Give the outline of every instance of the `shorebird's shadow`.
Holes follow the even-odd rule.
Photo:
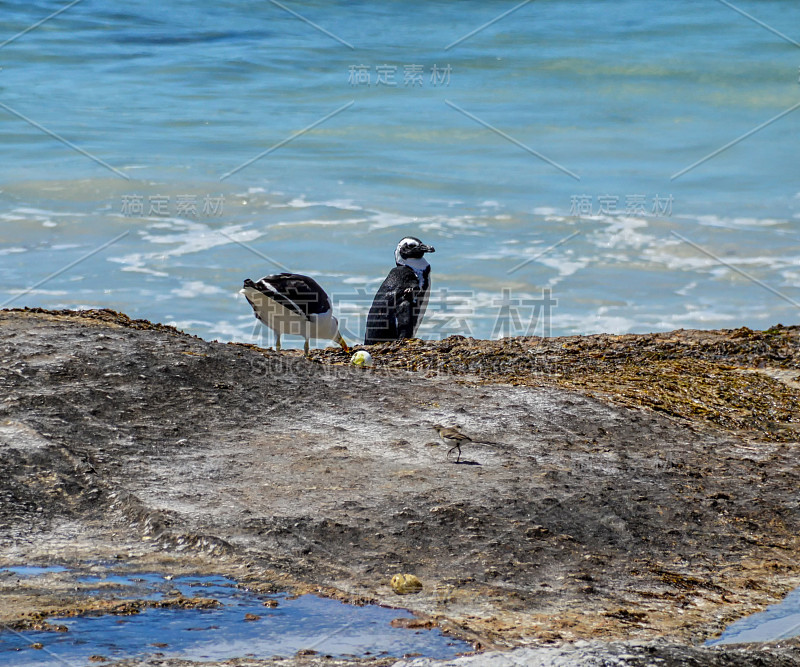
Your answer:
[[[452,461],[452,464],[457,465],[465,465],[478,466],[482,465],[480,463],[476,461],[466,460],[463,460],[459,461]]]

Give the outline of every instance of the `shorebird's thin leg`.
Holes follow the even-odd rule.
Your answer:
[[[457,449],[458,451],[456,463],[458,463],[460,460],[461,451],[460,446],[459,444],[455,444],[448,452],[447,455],[449,458],[449,455],[452,451]]]
[[[304,348],[304,354],[307,358],[309,355],[309,339],[305,339]]]

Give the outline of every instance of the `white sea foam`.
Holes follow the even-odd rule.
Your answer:
[[[224,342],[230,341],[247,342],[249,343],[260,338],[259,334],[263,326],[254,317],[248,317],[247,324],[236,324],[226,320],[221,320],[208,325],[209,333],[216,338]]]
[[[234,239],[241,243],[251,242],[261,237],[264,233],[254,229],[244,230],[241,225],[232,225],[222,229],[223,234],[204,223],[174,218],[152,223],[138,235],[142,241],[156,245],[172,245],[172,248],[150,252],[134,252],[119,256],[109,256],[109,261],[124,265],[122,271],[143,273],[160,277],[167,277],[168,273],[152,267],[153,262],[163,263],[166,258],[193,254],[232,244]],[[163,234],[152,232],[164,229],[176,232]]]
[[[491,251],[478,253],[472,257],[476,260],[497,261],[502,260],[506,265],[503,275],[508,276],[509,272],[512,279],[518,278],[524,270],[538,264],[555,270],[557,275],[549,280],[547,285],[552,287],[562,279],[572,275],[591,264],[593,257],[583,255],[576,256],[574,249],[561,247],[546,250],[553,245],[543,242],[523,249],[518,247],[519,243],[515,243],[513,247],[509,244],[494,247]]]
[[[130,253],[120,256],[112,256],[108,257],[108,261],[122,265],[121,271],[139,273],[150,275],[156,277],[168,277],[169,273],[148,267],[145,264],[153,258],[153,254],[136,252],[137,253]]]
[[[701,225],[706,226],[728,228],[754,228],[769,227],[783,224],[787,221],[771,218],[739,217],[723,217],[715,215],[710,215],[688,216],[682,215],[675,217],[683,219],[688,219],[696,222]]]
[[[606,226],[586,235],[590,242],[604,248],[631,248],[638,249],[648,246],[653,243],[656,239],[653,235],[641,233],[637,230],[648,228],[648,222],[641,218],[619,216],[617,217],[600,219]]]
[[[714,306],[687,304],[683,311],[669,314],[665,313],[647,312],[647,308],[643,306],[620,308],[601,307],[585,313],[566,312],[560,308],[555,308],[552,317],[552,327],[554,331],[566,334],[587,334],[606,333],[618,335],[628,333],[644,333],[675,330],[681,328],[722,328],[736,325],[742,321],[742,313],[734,311],[726,311]],[[765,317],[768,313],[759,311],[752,314],[757,317]]]
[[[351,285],[364,285],[375,280],[374,278],[364,275],[351,275],[347,277],[345,277],[340,281],[344,284]]]
[[[174,295],[185,298],[196,298],[200,296],[207,295],[223,294],[228,291],[214,285],[209,284],[199,280],[183,282],[180,287],[174,288],[169,292]]]
[[[636,319],[623,315],[605,314],[597,312],[588,312],[583,314],[567,313],[557,310],[552,315],[551,325],[553,329],[568,335],[573,334],[587,335],[599,333],[618,334],[629,333],[635,330],[639,323]]]
[[[575,258],[571,258],[567,253],[556,256],[550,252],[535,260],[540,264],[556,270],[558,274],[557,277],[549,279],[547,284],[551,287],[559,283],[562,279],[572,275],[591,264],[592,259],[587,257]]]
[[[71,292],[66,290],[47,289],[41,288],[37,288],[35,289],[7,290],[6,293],[11,297],[25,296],[29,295],[36,296],[65,296],[71,294]]]
[[[786,271],[782,271],[780,274],[783,279],[780,286],[796,287],[800,287],[800,271],[794,270],[788,270]]]
[[[643,255],[651,262],[659,264],[669,270],[689,270],[702,271],[720,276],[729,273],[736,273],[735,268],[751,273],[756,269],[762,267],[770,272],[797,266],[797,257],[792,255],[773,255],[733,256],[727,253],[714,253],[717,257],[708,256],[676,239],[664,239],[661,243],[655,244],[644,251]],[[705,250],[712,251],[707,246]]]
[[[336,199],[324,201],[309,201],[303,196],[293,198],[284,204],[273,204],[273,208],[290,208],[301,209],[311,207],[326,207],[351,211],[360,211],[365,210],[361,206],[356,204],[353,199]]]
[[[18,207],[12,210],[14,212],[26,216],[43,217],[47,218],[54,217],[82,217],[86,214],[69,212],[49,210],[31,207]]]
[[[28,249],[20,247],[8,247],[6,248],[0,248],[0,256],[5,255],[28,252]]]
[[[326,220],[324,219],[310,219],[298,221],[283,221],[272,224],[271,227],[300,227],[298,228],[313,226],[348,226],[362,224],[368,222],[368,218],[351,218],[349,219]]]
[[[513,259],[518,262],[522,261],[529,256],[535,256],[539,251],[540,245],[528,246],[531,251],[523,251],[518,247],[510,247],[512,241],[507,244],[500,245],[471,255],[472,260],[488,261]],[[517,245],[522,242],[516,241],[513,244]],[[541,245],[542,250],[547,246]]]
[[[420,220],[416,217],[378,211],[370,211],[372,218],[369,224],[368,231],[376,231],[389,228],[406,225],[419,224]]]
[[[124,272],[142,273],[143,274],[164,278],[169,277],[169,273],[148,268],[142,265],[133,264],[129,265],[119,269]],[[129,255],[122,258],[109,258],[109,261],[120,261],[120,263],[127,263],[129,260],[134,262],[137,260],[131,258],[135,256]]]
[[[699,306],[689,305],[684,313],[665,314],[653,319],[652,331],[669,331],[681,328],[724,328],[730,326],[738,326],[742,321],[742,313],[734,311],[726,312],[715,306]],[[751,310],[751,315],[759,318],[767,316],[765,309]]]
[[[462,237],[469,236],[481,236],[485,234],[485,230],[489,227],[489,223],[475,218],[471,216],[433,216],[429,218],[421,220],[418,224],[419,229],[424,233],[431,234],[436,232],[449,235],[457,234]]]
[[[151,234],[146,231],[141,233],[141,239],[155,244],[164,245],[172,244],[176,246],[165,252],[158,252],[159,256],[180,256],[199,252],[232,243],[230,237],[241,243],[253,242],[264,234],[255,229],[242,230],[240,225],[235,225],[224,228],[220,232],[203,223],[184,220],[177,220],[176,224],[178,228],[184,230],[176,234]]]

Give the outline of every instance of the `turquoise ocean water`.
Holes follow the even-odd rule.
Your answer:
[[[434,290],[421,337],[660,331],[678,328],[763,327],[800,321],[800,4],[792,0],[698,0],[655,3],[638,0],[538,0],[531,2],[254,2],[227,0],[161,3],[84,0],[77,2],[0,2],[0,304],[54,308],[109,307],[218,340],[259,341],[250,308],[237,293],[243,279],[287,269],[312,275],[329,291],[351,340],[360,337],[372,294],[393,263],[393,247],[403,235],[415,234],[438,249],[431,257]]]

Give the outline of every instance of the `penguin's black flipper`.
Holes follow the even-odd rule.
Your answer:
[[[397,339],[408,338],[414,337],[418,312],[417,303],[417,289],[410,287],[402,291],[397,297],[396,303]]]
[[[365,344],[370,344],[413,337],[418,315],[417,301],[418,281],[414,271],[406,266],[398,266],[391,270],[377,292],[367,318]]]
[[[396,340],[398,336],[397,331],[397,324],[396,317],[389,315],[395,312],[394,301],[394,295],[381,295],[377,294],[375,298],[368,314],[366,329],[365,342],[368,345],[389,340]]]

